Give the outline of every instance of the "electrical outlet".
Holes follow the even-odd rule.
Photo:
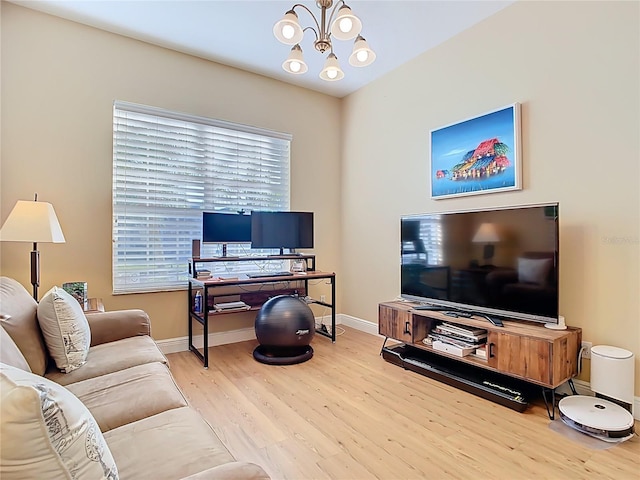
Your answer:
[[[321,295],[320,297],[320,301],[322,302],[326,302],[326,295]]]
[[[581,347],[583,348],[582,353],[582,358],[589,359],[591,358],[591,354],[592,342],[590,342],[582,341]]]

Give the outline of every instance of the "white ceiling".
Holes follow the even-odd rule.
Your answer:
[[[318,77],[326,56],[313,49],[314,32],[307,31],[301,44],[309,70],[305,75],[291,75],[282,70],[281,65],[288,55],[290,47],[277,41],[273,35],[273,26],[297,1],[267,0],[9,0],[13,3],[109,31],[256,73],[338,97],[343,97],[504,8],[516,0],[355,0],[347,2],[363,24],[362,34],[377,55],[376,61],[368,67],[354,68],[347,63],[354,41],[334,41],[334,49],[346,76],[338,82],[326,82]],[[315,25],[309,14],[302,9],[296,8],[302,27]],[[321,12],[313,0],[298,0],[315,13]]]

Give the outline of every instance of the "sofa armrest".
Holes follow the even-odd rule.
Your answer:
[[[182,480],[230,480],[234,479],[251,480],[269,480],[270,478],[262,468],[255,464],[247,462],[231,462],[210,468],[201,472],[183,478]]]
[[[140,335],[150,335],[150,320],[148,315],[145,311],[137,309],[131,309],[129,310],[124,310],[104,312],[88,313],[86,315],[90,328],[91,334],[91,346],[102,344]]]

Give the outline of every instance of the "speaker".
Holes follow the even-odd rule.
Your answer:
[[[193,239],[192,242],[192,257],[197,258],[201,257],[200,256],[200,240],[198,239]]]

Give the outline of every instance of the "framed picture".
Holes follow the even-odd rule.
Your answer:
[[[68,283],[63,283],[62,287],[65,291],[73,296],[85,310],[87,306],[88,296],[88,286],[87,282],[66,282]]]
[[[430,174],[431,198],[438,199],[522,189],[521,188],[520,103],[515,103],[506,107],[472,118],[430,131]]]

